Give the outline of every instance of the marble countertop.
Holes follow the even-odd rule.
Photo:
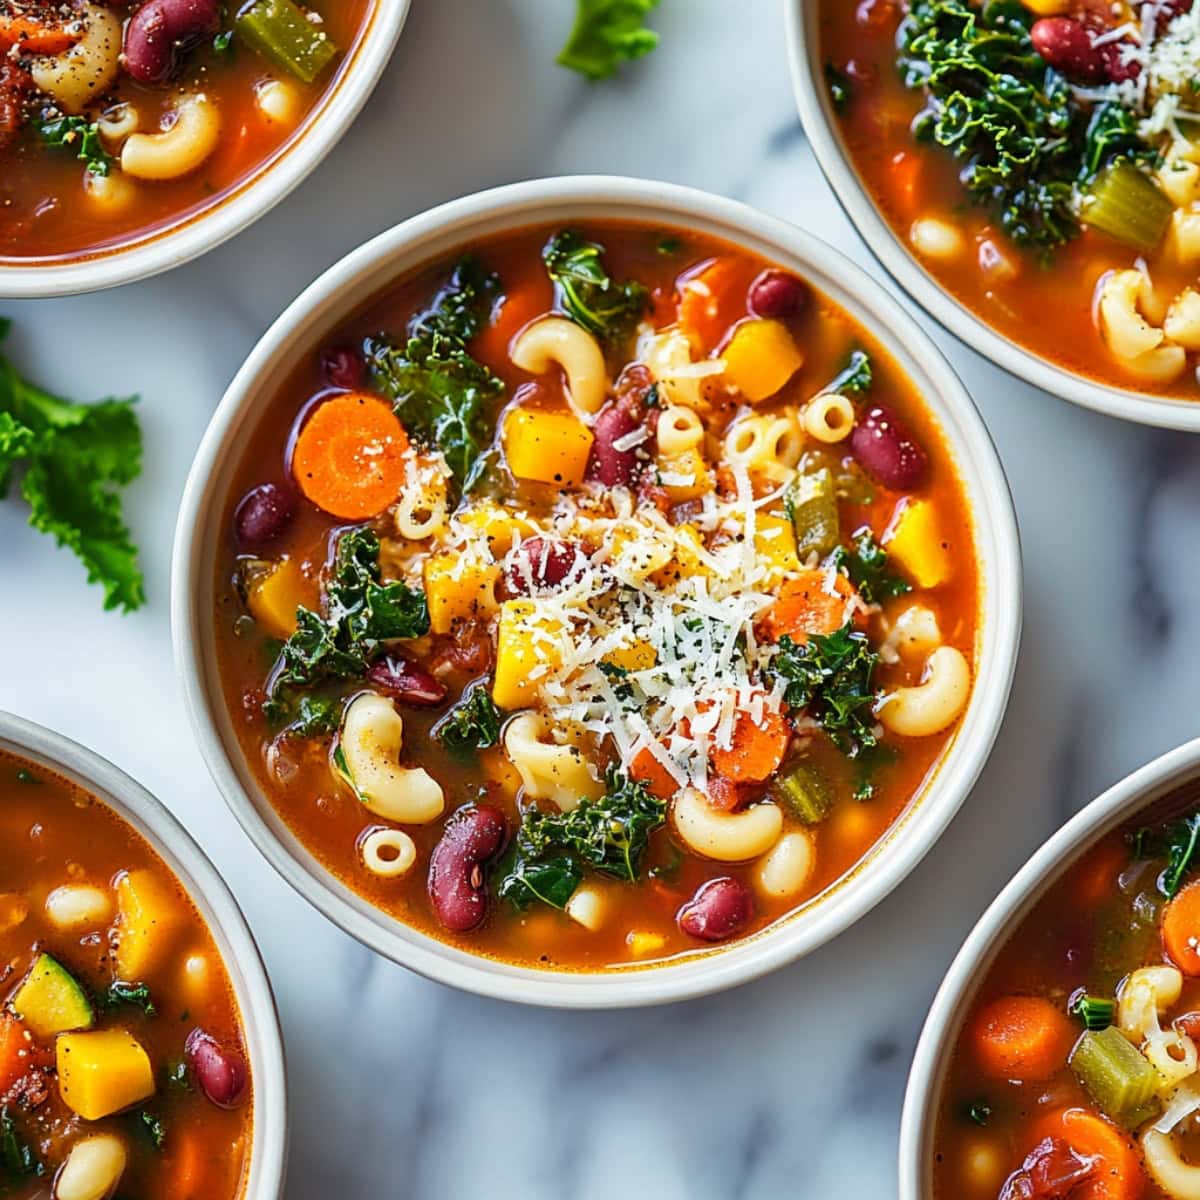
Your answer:
[[[260,941],[278,996],[289,1050],[293,1141],[288,1200],[455,1196],[719,1198],[879,1199],[895,1195],[895,1154],[901,1097],[911,1053],[932,994],[965,932],[1027,854],[1071,813],[1129,770],[1197,732],[1200,583],[1194,516],[1200,509],[1200,440],[1124,424],[1074,408],[1015,381],[924,320],[960,372],[991,427],[1014,490],[1025,550],[1025,636],[1009,714],[982,780],[945,837],[893,896],[835,943],[769,978],[708,1000],[655,1010],[587,1015],[522,1009],[457,994],[374,957],[311,910],[259,858],[224,807],[193,744],[171,658],[168,615],[169,552],[178,501],[194,450],[223,389],[258,336],[307,282],[366,237],[432,204],[509,180],[581,171],[647,175],[724,193],[806,226],[885,280],[834,201],[802,136],[791,98],[780,7],[771,0],[662,0],[660,50],[617,80],[592,88],[552,63],[574,7],[562,0],[419,0],[382,85],[352,132],[303,188],[248,232],[191,267],[117,292],[65,300],[0,304],[16,326],[6,350],[44,384],[82,399],[138,391],[148,450],[145,472],[130,494],[131,523],[144,553],[150,604],[131,618],[104,613],[73,558],[25,528],[21,503],[0,503],[0,705],[81,740],[138,777],[181,817],[230,880]]]

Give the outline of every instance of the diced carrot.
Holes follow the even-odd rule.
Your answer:
[[[700,271],[690,275],[679,285],[678,320],[699,351],[705,353],[715,349],[729,329],[747,314],[747,292],[757,272],[753,263],[740,257],[724,256],[713,260]]]
[[[400,422],[387,402],[366,393],[347,393],[323,402],[306,422],[296,441],[292,462],[293,472],[304,495],[321,509],[336,517],[359,520],[375,516],[397,499],[405,476],[404,456],[410,443]]]
[[[776,770],[782,761],[790,738],[790,725],[780,713],[768,710],[763,712],[761,724],[755,723],[748,711],[742,710],[737,714],[730,748],[716,747],[711,756],[712,764],[718,774],[735,783],[760,783],[768,779]]]
[[[1171,960],[1185,975],[1200,976],[1200,879],[1185,886],[1164,908],[1161,920],[1161,930],[1164,949]]]
[[[659,799],[670,800],[679,789],[679,785],[649,748],[643,748],[634,758],[629,769],[631,778],[645,784],[650,792]]]
[[[1082,909],[1087,910],[1094,908],[1110,895],[1120,873],[1129,862],[1130,856],[1128,848],[1122,843],[1114,843],[1098,847],[1088,855],[1085,863],[1075,881],[1073,892]]]
[[[1048,1079],[1064,1066],[1078,1032],[1064,1011],[1047,999],[1034,996],[1012,995],[993,1000],[975,1015],[972,1027],[972,1041],[977,1059],[985,1074],[997,1079],[1033,1082]]]
[[[511,339],[529,323],[552,310],[554,301],[553,287],[548,278],[538,280],[536,285],[525,285],[514,291],[505,293],[494,311],[494,318],[473,340],[471,351],[481,359],[492,362],[507,361]]]
[[[0,1018],[0,1098],[26,1073],[29,1065],[28,1058],[29,1041],[24,1025],[12,1013],[1,1013]]]
[[[79,39],[79,35],[69,32],[66,28],[53,26],[27,15],[0,15],[0,53],[5,53],[16,45],[22,52],[55,55],[70,49]]]
[[[170,1181],[167,1187],[167,1197],[171,1200],[199,1200],[205,1183],[205,1171],[202,1141],[194,1129],[172,1127],[164,1156],[165,1176]]]
[[[910,214],[914,212],[919,198],[919,188],[922,171],[921,159],[915,153],[901,152],[893,157],[890,164],[891,191],[897,208],[903,213]]]
[[[1145,1188],[1145,1176],[1136,1150],[1126,1134],[1097,1114],[1081,1107],[1071,1107],[1051,1112],[1036,1122],[1032,1132],[1036,1143],[1048,1137],[1063,1139],[1079,1157],[1094,1160],[1093,1176],[1071,1190],[1071,1200],[1139,1200]]]
[[[854,587],[844,575],[834,575],[834,595],[827,590],[828,573],[819,569],[808,569],[783,584],[777,598],[762,621],[762,629],[767,640],[777,641],[785,634],[798,644],[804,644],[811,635],[829,635],[845,624],[849,602],[856,594]],[[856,612],[856,622],[861,622],[861,613]]]

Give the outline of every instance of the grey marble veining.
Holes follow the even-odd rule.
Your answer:
[[[616,81],[592,88],[552,65],[570,17],[566,0],[416,0],[408,29],[380,90],[350,135],[300,192],[242,237],[176,274],[102,296],[0,305],[17,324],[8,349],[40,379],[77,397],[141,391],[148,459],[130,500],[137,539],[144,548],[151,604],[129,620],[104,615],[72,559],[24,529],[20,504],[0,504],[0,704],[82,740],[138,776],[186,822],[231,881],[258,935],[278,993],[289,1050],[294,1138],[288,1200],[487,1196],[594,1200],[619,1195],[657,1200],[878,1200],[895,1195],[894,1158],[900,1100],[912,1048],[933,991],[968,927],[1032,848],[1105,785],[1198,730],[1200,440],[1120,424],[1053,400],[1003,374],[927,322],[982,408],[1008,470],[1024,534],[1026,611],[1023,650],[1008,718],[981,782],[940,844],[886,903],[833,944],[777,975],[716,998],[665,1009],[588,1015],[524,1010],[453,993],[375,958],[308,909],[259,859],[228,816],[194,748],[170,660],[167,599],[170,542],[178,499],[194,448],[227,381],[272,317],[317,273],[368,236],[429,205],[484,186],[535,176],[589,171],[650,175],[728,194],[800,223],[839,246],[888,286],[831,196],[800,133],[791,100],[780,12],[774,0],[662,0],[660,51]]]

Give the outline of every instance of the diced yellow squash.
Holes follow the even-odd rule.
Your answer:
[[[312,588],[296,562],[291,559],[282,559],[269,568],[253,576],[248,585],[246,599],[249,610],[262,629],[272,638],[287,639],[297,628],[296,609],[310,600]]]
[[[486,563],[466,557],[459,553],[442,553],[430,557],[425,564],[424,582],[432,632],[440,634],[450,633],[456,624],[490,616],[499,608],[495,590],[502,569],[497,563]]]
[[[665,938],[661,934],[645,931],[631,931],[626,938],[626,944],[632,957],[645,957],[659,952],[665,945]]]
[[[658,479],[672,503],[679,503],[698,498],[715,489],[715,479],[702,454],[695,447],[681,454],[670,458],[659,457],[658,462]]]
[[[150,870],[136,869],[121,876],[116,887],[118,907],[118,944],[116,952],[117,977],[127,982],[143,982],[173,946],[187,918],[181,897],[164,879]]]
[[[724,380],[737,389],[749,403],[756,404],[776,394],[803,365],[804,358],[792,334],[782,322],[773,319],[753,318],[739,324],[721,356],[725,363]]]
[[[611,650],[603,656],[602,661],[607,664],[628,671],[646,670],[655,665],[657,661],[656,651],[651,643],[643,639],[637,639],[630,644]]]
[[[697,576],[712,578],[713,572],[709,565],[701,558],[700,553],[704,548],[703,540],[695,526],[686,523],[675,527],[675,546],[671,561],[651,577],[652,581],[661,588],[671,587],[687,579]]]
[[[785,573],[800,570],[800,564],[797,554],[794,526],[789,518],[759,512],[756,516],[755,545],[757,560],[768,572],[768,581],[780,578]]]
[[[505,419],[503,440],[505,456],[513,475],[521,479],[569,487],[576,487],[583,481],[593,441],[593,434],[572,413],[516,408]]]
[[[61,1096],[66,1105],[85,1120],[95,1121],[121,1111],[153,1095],[155,1091],[154,1073],[147,1052],[131,1033],[120,1028],[96,1031],[62,1034],[56,1041],[56,1064]]]
[[[613,528],[611,536],[611,560],[615,569],[621,576],[639,580],[649,578],[669,565],[673,554],[672,540],[662,531],[641,522],[629,522],[626,526]]]
[[[46,1041],[63,1032],[92,1028],[95,1022],[95,1013],[87,994],[77,980],[57,959],[46,953],[41,953],[34,962],[27,976],[12,998],[12,1010],[36,1037]]]
[[[508,600],[502,604],[498,632],[496,664],[493,683],[493,700],[501,709],[516,710],[531,706],[538,699],[543,679],[562,664],[562,657],[557,638],[562,628],[560,622],[541,613],[533,600]],[[530,679],[531,673],[540,668],[538,677]]]
[[[523,539],[538,532],[534,522],[506,507],[489,500],[484,500],[456,514],[455,521],[484,540],[493,558],[499,560],[510,550],[518,535]]]
[[[949,544],[944,537],[939,516],[931,501],[922,499],[909,501],[902,510],[885,545],[889,554],[918,587],[933,588],[947,582],[953,571],[953,560]]]

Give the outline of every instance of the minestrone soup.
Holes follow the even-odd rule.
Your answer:
[[[821,0],[821,53],[847,150],[866,187],[896,233],[940,284],[1008,339],[1070,370],[1120,387],[1194,399],[1200,398],[1196,374],[1200,342],[1200,117],[1193,102],[1200,65],[1200,10],[1189,0],[860,0]]]
[[[255,0],[233,5],[211,0],[147,0],[133,4],[93,0],[0,0],[0,261],[72,257],[109,247],[198,214],[270,160],[297,131],[336,77],[366,18],[370,0]]]
[[[41,767],[0,752],[0,1123],[0,1194],[22,1200],[222,1200],[243,1196],[251,1141],[251,1088],[236,1001],[212,936],[179,882],[143,838],[103,803]]]
[[[979,601],[971,515],[942,431],[875,339],[798,277],[737,248],[696,234],[601,223],[500,236],[400,281],[297,367],[244,447],[215,585],[220,667],[247,760],[284,820],[327,869],[396,918],[469,950],[525,964],[594,970],[662,960],[756,932],[829,888],[870,850],[937,768],[972,693]]]

